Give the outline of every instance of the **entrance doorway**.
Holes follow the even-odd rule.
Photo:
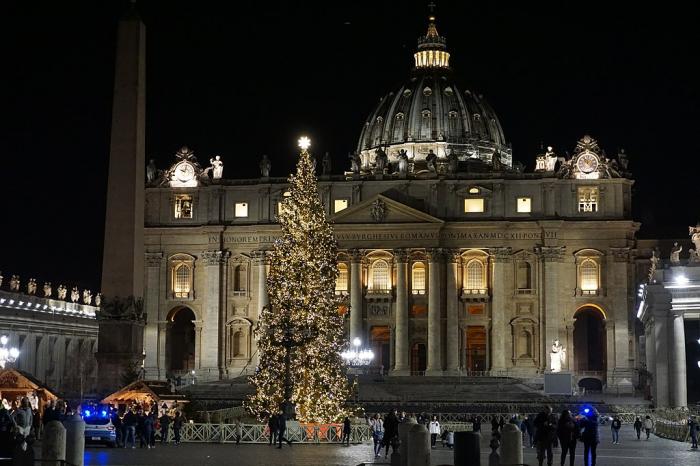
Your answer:
[[[192,310],[186,307],[180,307],[171,311],[168,317],[169,323],[167,333],[168,357],[168,369],[171,371],[188,371],[194,369],[195,365],[195,327],[193,322],[196,318]]]
[[[390,331],[388,326],[373,326],[370,330],[370,344],[375,356],[374,365],[383,368],[383,373],[386,373],[390,368]]]
[[[575,320],[573,333],[574,349],[574,365],[577,372],[605,372],[606,368],[606,357],[607,349],[606,340],[605,319],[602,313],[599,309],[592,307],[583,307],[576,312],[574,316]]]
[[[423,375],[426,369],[426,348],[425,344],[421,343],[414,343],[411,347],[411,375]]]
[[[483,326],[468,326],[465,332],[466,350],[465,366],[468,371],[483,371],[487,370],[486,363],[486,328]]]

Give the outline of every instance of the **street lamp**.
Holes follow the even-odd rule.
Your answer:
[[[354,349],[349,349],[340,354],[341,356],[348,366],[358,367],[364,367],[369,365],[374,358],[374,352],[370,349],[361,349],[361,341],[359,338],[355,338],[352,343]]]
[[[4,369],[7,362],[12,363],[16,361],[20,353],[20,351],[16,347],[6,348],[9,340],[7,336],[4,335],[0,337],[0,368]]]

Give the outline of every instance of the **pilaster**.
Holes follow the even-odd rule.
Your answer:
[[[508,281],[510,267],[512,263],[512,255],[510,247],[490,248],[490,254],[493,270],[491,287],[492,291],[491,322],[491,337],[490,341],[491,355],[491,370],[502,370],[506,369],[506,343],[509,339],[507,335],[508,328],[507,295],[506,289]]]
[[[446,374],[451,375],[458,374],[460,366],[459,332],[459,293],[460,283],[458,273],[461,256],[458,249],[445,250],[445,263],[446,275],[445,279],[446,295]]]
[[[440,287],[440,273],[442,254],[441,249],[431,249],[427,251],[428,261],[428,339],[426,375],[442,375],[442,364],[441,355],[442,351],[441,342],[441,335],[442,331],[441,324]]]
[[[407,279],[408,255],[405,249],[394,250],[394,258],[396,265],[397,274],[396,291],[395,314],[394,349],[394,359],[395,363],[392,375],[409,375],[408,332],[408,300]]]
[[[222,280],[222,273],[230,255],[230,251],[203,251],[202,258],[205,266],[206,284],[202,321],[197,331],[201,333],[198,356],[200,365],[199,369],[215,370],[221,375],[225,363],[220,357],[219,351],[224,318],[223,313],[225,306],[224,300],[225,296]]]
[[[563,340],[559,334],[559,329],[561,321],[561,316],[559,299],[561,269],[564,261],[566,248],[565,246],[541,246],[535,250],[540,258],[543,271],[544,282],[541,287],[543,291],[543,295],[542,299],[544,308],[541,314],[543,322],[540,324],[543,328],[542,334],[544,339],[541,343],[541,347],[544,350],[542,364],[545,369],[549,369],[550,365],[549,354],[544,349],[551,347],[553,341],[557,339]]]
[[[356,337],[362,339],[363,335],[363,309],[362,286],[362,263],[363,255],[360,250],[355,249],[350,251],[351,256],[350,273],[350,339],[351,343]]]

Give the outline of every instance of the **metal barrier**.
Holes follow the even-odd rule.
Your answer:
[[[679,421],[681,422],[676,422],[664,420],[657,420],[655,423],[655,427],[654,432],[657,436],[682,442],[689,442],[690,438],[687,422]]]
[[[180,442],[205,443],[234,443],[238,441],[242,443],[268,443],[270,439],[269,429],[266,425],[258,424],[242,424],[238,426],[231,424],[186,423],[180,431]],[[289,423],[284,436],[289,440],[299,443],[340,443],[342,438],[342,424],[301,424]],[[351,425],[350,443],[366,443],[371,441],[371,433],[368,425]],[[168,441],[174,440],[174,434],[171,428],[168,435]]]

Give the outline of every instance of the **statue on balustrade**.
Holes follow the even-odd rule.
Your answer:
[[[406,150],[402,149],[399,151],[398,158],[398,171],[399,175],[404,176],[408,173],[408,158]]]
[[[550,356],[550,366],[551,372],[560,372],[565,365],[566,359],[566,348],[561,344],[559,339],[555,339],[552,345]]]
[[[330,175],[331,171],[331,167],[332,163],[331,158],[329,152],[325,152],[324,156],[322,160],[322,175]]]
[[[223,163],[220,156],[217,154],[214,158],[210,158],[211,170],[212,174],[212,178],[216,180],[221,179],[223,174]]]
[[[151,183],[157,178],[157,168],[154,159],[150,159],[149,164],[148,163],[146,170],[147,180],[150,184]]]
[[[386,167],[388,163],[388,157],[385,151],[378,147],[375,152],[375,165],[378,173],[380,174],[384,173]]]
[[[95,306],[100,307],[101,305],[102,296],[101,292],[98,292],[95,297]]]
[[[437,167],[436,163],[437,159],[437,156],[431,148],[425,158],[428,170],[432,173],[437,173]]]
[[[261,177],[266,178],[270,176],[271,166],[271,162],[267,155],[263,153],[262,160],[260,161],[260,165]]]
[[[674,246],[671,250],[670,257],[670,261],[672,265],[679,265],[680,263],[680,252],[682,251],[683,247],[676,242],[674,242]]]
[[[78,288],[74,286],[71,292],[71,302],[76,303],[78,302],[80,297]]]
[[[359,154],[355,153],[350,153],[349,157],[351,161],[351,170],[354,175],[359,174],[361,169],[361,160]]]
[[[44,297],[51,297],[52,293],[52,289],[51,282],[45,282],[43,286],[43,289]]]
[[[83,289],[83,303],[87,305],[90,305],[92,301],[92,294],[90,290],[85,289],[84,291]]]
[[[27,294],[31,295],[35,295],[37,290],[36,278],[30,278],[27,285]]]
[[[17,275],[12,275],[10,281],[10,290],[13,291],[19,291],[20,285],[20,277]]]
[[[453,175],[457,173],[459,165],[459,159],[457,155],[454,150],[450,150],[447,156],[447,168],[448,174]]]
[[[57,296],[59,300],[66,300],[67,294],[67,288],[65,285],[61,284],[57,289]]]

